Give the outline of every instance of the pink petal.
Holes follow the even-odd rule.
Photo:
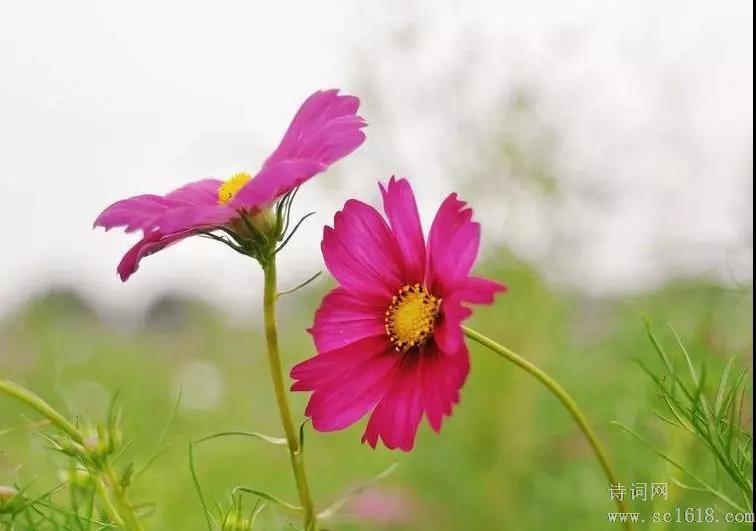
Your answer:
[[[164,197],[171,199],[183,201],[190,204],[197,205],[210,205],[218,203],[218,191],[223,182],[216,179],[203,179],[188,184],[177,189],[169,193]]]
[[[459,392],[469,372],[469,353],[464,345],[456,352],[450,355],[439,351],[432,345],[413,355],[405,355],[402,359],[402,364],[395,370],[391,387],[375,408],[369,420],[362,440],[375,448],[380,438],[389,450],[397,448],[407,451],[413,449],[416,433],[424,411],[431,426],[436,432],[440,431],[443,417],[451,415],[453,406],[459,402]]]
[[[195,207],[206,207],[212,205],[217,205],[217,191],[222,182],[214,179],[204,179],[186,185],[164,196],[145,194],[118,201],[109,206],[99,215],[94,224],[109,229],[121,226],[125,227],[126,232],[141,230],[148,232],[158,228],[159,221],[170,217],[172,213]],[[163,234],[177,231],[162,229]]]
[[[104,210],[95,220],[94,225],[103,227],[107,230],[117,227],[124,226],[127,233],[151,226],[158,217],[173,208],[184,206],[183,202],[171,200],[157,195],[140,195],[115,202]]]
[[[446,290],[466,277],[469,273],[477,257],[480,238],[480,225],[471,221],[472,215],[472,210],[465,207],[465,203],[457,199],[456,194],[450,194],[442,204],[437,213],[431,228],[428,241],[428,258],[427,281],[433,292],[445,296]]]
[[[422,354],[419,365],[420,379],[426,416],[434,431],[439,432],[441,428],[443,417],[451,414],[453,405],[459,402],[459,391],[464,383],[469,372],[469,353],[463,343],[462,349],[450,356],[430,348]]]
[[[326,264],[329,270],[345,289],[388,304],[393,296],[404,284],[398,265],[401,255],[395,239],[382,217],[374,208],[355,200],[350,200],[345,204],[344,209],[336,214],[334,221],[334,228],[325,227],[321,247]]]
[[[292,385],[292,390],[296,391],[313,390],[328,384],[339,379],[342,374],[352,368],[361,366],[365,360],[389,350],[391,346],[388,337],[382,336],[380,337],[368,337],[335,350],[320,353],[309,359],[294,366],[291,370],[290,374],[293,379],[298,380]]]
[[[384,319],[385,305],[375,306],[342,288],[335,288],[324,297],[319,308],[316,312],[314,324],[310,331],[313,335],[317,350],[322,353],[339,348],[367,337],[376,336],[385,336]]]
[[[172,233],[192,229],[206,228],[223,225],[227,223],[238,216],[237,212],[230,206],[217,204],[208,205],[190,206],[181,208],[176,208],[166,212],[155,220],[152,227],[164,233]]]
[[[453,298],[471,303],[480,304],[489,304],[493,303],[496,293],[507,291],[507,286],[498,282],[483,278],[477,277],[468,277],[453,288]]]
[[[365,135],[361,129],[366,125],[363,119],[356,114],[360,102],[356,97],[340,95],[336,89],[313,94],[304,103],[298,111],[278,147],[266,161],[260,172],[239,191],[232,201],[232,207],[249,209],[264,208],[284,194],[300,185],[315,175],[326,170],[330,165],[351,153],[365,141]]]
[[[384,336],[380,338],[368,338],[333,351],[319,354],[292,368],[291,377],[298,380],[292,387],[293,391],[314,390],[304,414],[312,418],[313,426],[320,431],[330,431],[344,428],[355,422],[372,408],[385,393],[391,382],[391,375],[400,358],[391,350],[389,341]]]
[[[146,235],[138,242],[126,253],[117,267],[117,271],[123,283],[138,269],[140,260],[149,255],[159,251],[193,234],[192,230],[179,233],[164,235],[156,230]]]
[[[365,126],[364,120],[355,114],[359,107],[359,99],[353,96],[339,95],[337,89],[315,92],[304,102],[296,114],[278,147],[267,160],[264,167],[289,159],[302,158],[314,159],[325,164],[330,164],[350,153],[364,142],[365,136],[360,129]]]
[[[391,385],[396,366],[399,362],[399,357],[392,350],[386,350],[380,356],[376,356],[362,364],[358,370],[342,376],[340,380],[315,390],[308,403],[305,414],[312,418],[313,426],[317,431],[333,431],[343,429],[355,423],[372,409],[386,393]]]
[[[313,176],[325,170],[327,165],[316,160],[308,159],[288,159],[267,165],[239,191],[229,203],[235,210],[240,208],[249,210],[265,208],[280,196],[295,188]]]
[[[425,242],[414,195],[409,183],[406,179],[397,180],[392,176],[387,187],[380,186],[384,204],[384,209],[402,255],[405,280],[412,283],[424,281],[426,256]]]
[[[457,300],[447,298],[443,300],[440,312],[441,318],[434,331],[434,339],[441,351],[451,354],[457,352],[464,347],[464,339],[461,327],[461,323],[473,313],[469,308],[465,307]]]
[[[379,439],[390,449],[398,448],[405,451],[411,450],[414,445],[415,436],[423,413],[423,393],[419,375],[417,358],[405,355],[402,359],[402,364],[394,372],[391,387],[373,410],[362,438],[362,442],[366,442],[375,449]]]

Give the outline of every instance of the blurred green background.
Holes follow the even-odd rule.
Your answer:
[[[187,441],[230,428],[281,434],[269,381],[260,323],[253,318],[231,324],[203,302],[167,296],[152,305],[144,324],[119,327],[104,322],[75,294],[61,289],[38,298],[3,320],[0,332],[0,375],[29,387],[61,410],[88,420],[103,417],[112,394],[118,389],[125,412],[126,438],[135,442],[124,459],[143,463],[153,454],[181,386],[183,402],[168,432],[166,449],[130,489],[137,500],[157,502],[157,512],[146,521],[150,530],[201,530],[204,522],[188,469]],[[306,434],[306,459],[317,504],[323,509],[343,492],[398,462],[395,474],[357,498],[333,529],[459,530],[597,530],[619,528],[606,522],[606,511],[614,511],[607,483],[582,437],[560,404],[526,373],[472,344],[472,369],[460,403],[438,437],[424,424],[411,454],[372,449],[359,443],[364,422],[340,433]],[[659,369],[641,317],[649,316],[667,349],[673,350],[673,338],[666,324],[672,323],[697,363],[705,363],[710,374],[721,371],[728,357],[735,355],[744,366],[752,357],[752,287],[725,288],[697,281],[675,282],[642,295],[619,298],[597,298],[550,288],[534,270],[501,250],[477,272],[506,282],[511,288],[494,306],[479,308],[469,324],[533,360],[562,382],[584,409],[608,447],[622,482],[670,482],[669,500],[630,503],[648,519],[653,511],[717,506],[711,497],[684,492],[670,483],[675,472],[660,459],[609,422],[617,419],[649,436],[664,449],[706,477],[715,477],[710,458],[697,442],[664,426],[652,413],[660,404],[652,383],[634,362],[635,358]],[[231,487],[244,484],[296,501],[285,450],[251,439],[226,437],[197,448],[198,473],[208,498],[227,506]],[[45,448],[45,441],[35,434],[37,416],[6,397],[0,396],[0,483],[33,481],[30,492],[41,493],[59,483],[55,473],[67,460]],[[279,317],[286,368],[312,354],[312,345],[306,329],[319,300],[332,281],[327,279],[281,299]],[[736,524],[647,524],[649,529],[736,529]],[[265,529],[287,529],[285,516],[268,507],[260,526]],[[295,413],[301,417],[307,396],[292,396]],[[259,274],[254,263],[250,262],[250,275]],[[751,409],[744,415],[750,430]]]

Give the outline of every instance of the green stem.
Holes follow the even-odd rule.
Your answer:
[[[304,465],[303,456],[298,434],[293,422],[285,385],[278,343],[278,337],[276,325],[275,305],[277,296],[277,279],[275,257],[271,257],[263,266],[264,274],[264,313],[265,329],[268,351],[268,358],[277,404],[284,430],[301,505],[304,512],[304,524],[307,531],[315,530],[317,526],[313,502],[309,488]]]
[[[119,513],[113,504],[105,484],[105,477],[97,477],[94,481],[96,491],[104,512],[114,524],[120,527],[124,527],[124,522]]]
[[[135,515],[124,488],[120,485],[115,472],[106,457],[104,461],[98,460],[95,465],[97,472],[94,478],[95,488],[102,505],[103,510],[115,524],[131,531],[141,531],[142,527]],[[0,380],[0,392],[3,392],[27,405],[45,417],[54,425],[71,437],[76,443],[83,444],[84,437],[78,428],[41,398],[29,390],[7,380]],[[108,484],[119,508],[115,507],[106,487]]]
[[[491,350],[523,369],[544,384],[562,403],[567,409],[588,441],[610,484],[616,486],[619,482],[609,462],[607,455],[585,416],[576,403],[563,387],[541,369],[516,353],[483,335],[467,327],[463,327],[463,331],[468,338]],[[619,512],[624,513],[628,512],[623,500],[615,499]],[[626,523],[626,529],[631,530],[633,525]]]
[[[142,527],[134,511],[125,488],[121,485],[116,473],[109,460],[106,459],[101,467],[103,474],[109,484],[119,509],[119,513],[122,518],[124,528],[130,531],[141,531]]]
[[[44,416],[60,429],[69,435],[76,442],[81,444],[83,441],[83,436],[79,430],[69,421],[54,409],[41,398],[30,391],[12,382],[5,380],[0,380],[0,391],[24,403]]]

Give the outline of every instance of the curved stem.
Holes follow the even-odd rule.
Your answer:
[[[130,531],[142,531],[142,526],[134,511],[125,488],[120,483],[116,473],[108,459],[101,466],[103,473],[109,484],[112,492],[118,505],[119,511],[123,521],[124,528]]]
[[[115,525],[133,531],[141,531],[142,528],[134,512],[125,490],[120,484],[116,474],[107,458],[103,460],[97,460],[93,466],[96,470],[95,485],[95,490],[101,502],[103,510]],[[78,428],[41,398],[32,392],[12,382],[5,380],[0,380],[0,391],[24,403],[48,419],[51,423],[64,432],[74,441],[80,444],[84,442],[84,437]],[[107,483],[116,501],[118,508],[113,505],[113,501],[106,488]]]
[[[112,501],[105,486],[104,478],[100,477],[94,478],[95,489],[97,493],[104,512],[117,527],[124,527],[124,522]]]
[[[12,382],[5,380],[0,380],[0,391],[24,403],[34,409],[45,417],[57,427],[69,435],[72,439],[78,443],[83,443],[83,436],[79,430],[69,421],[54,409],[41,398],[30,391]]]
[[[493,351],[523,369],[541,382],[559,399],[569,412],[588,441],[607,478],[612,486],[619,483],[602,446],[584,414],[576,403],[563,387],[541,369],[516,353],[472,329],[463,326],[463,331],[468,338]],[[623,500],[615,498],[619,513],[624,513],[628,512]],[[626,523],[626,529],[631,530],[633,525]]]
[[[297,431],[294,425],[287,396],[278,344],[278,337],[276,325],[275,306],[277,295],[276,287],[277,279],[275,257],[271,257],[263,266],[264,276],[264,313],[265,329],[268,351],[268,358],[276,399],[284,430],[301,505],[304,512],[304,523],[306,531],[311,531],[317,529],[314,507],[306,475],[301,447]]]

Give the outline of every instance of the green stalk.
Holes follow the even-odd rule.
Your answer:
[[[293,422],[285,385],[278,343],[278,337],[276,325],[275,305],[277,296],[277,278],[275,256],[273,256],[263,265],[264,277],[264,315],[265,329],[268,351],[268,360],[278,408],[285,434],[300,501],[304,514],[304,523],[306,531],[313,531],[317,529],[317,525],[314,507],[306,475],[302,451],[298,434]]]
[[[83,437],[78,428],[55,410],[41,398],[30,391],[12,382],[5,380],[0,380],[0,391],[24,403],[44,416],[53,424],[66,433],[77,443],[83,443]]]
[[[142,527],[134,511],[125,488],[121,485],[116,473],[107,457],[101,466],[103,476],[106,478],[118,506],[118,510],[122,520],[124,528],[130,531],[142,531]]]
[[[95,489],[97,493],[104,512],[117,527],[124,527],[124,522],[114,505],[108,493],[103,476],[94,478]]]
[[[125,490],[120,484],[109,460],[106,458],[93,461],[95,490],[100,500],[103,510],[116,525],[131,531],[141,531],[142,527],[133,511]],[[41,398],[32,392],[12,382],[5,380],[0,380],[0,391],[22,402],[42,415],[58,428],[64,432],[74,441],[79,444],[84,444],[84,437],[78,428]],[[118,507],[115,507],[105,484],[109,486]]]
[[[588,441],[607,478],[612,486],[619,483],[609,461],[607,455],[585,416],[576,403],[563,387],[541,369],[521,356],[500,344],[473,330],[463,326],[463,331],[468,338],[487,348],[523,369],[541,382],[562,402]],[[615,498],[618,511],[624,513],[628,512],[623,500]],[[632,525],[627,521],[625,528],[632,531]]]

